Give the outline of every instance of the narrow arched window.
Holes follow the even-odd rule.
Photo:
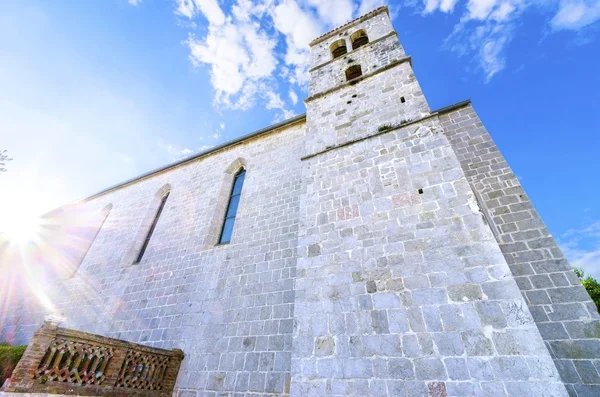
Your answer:
[[[362,75],[362,70],[360,65],[354,65],[347,69],[345,73],[346,75],[346,80],[349,81],[358,77]]]
[[[351,35],[351,37],[352,49],[355,50],[369,43],[369,40],[367,35],[365,31],[363,30],[359,30]]]
[[[136,260],[134,264],[140,263],[143,257],[148,245],[154,231],[167,200],[169,196],[170,192],[167,192],[162,198],[159,206],[156,212],[152,223],[146,235],[145,239],[139,252]]]
[[[333,59],[337,58],[347,53],[347,49],[345,39],[341,39],[336,41],[330,46],[330,48]]]
[[[246,171],[242,168],[235,176],[232,190],[230,196],[219,242],[219,244],[225,244],[230,242],[232,236],[233,228],[239,204]]]
[[[82,232],[83,236],[87,243],[81,252],[82,253],[70,269],[67,269],[64,278],[67,279],[74,277],[84,260],[101,230],[112,209],[112,204],[109,204],[104,207],[100,213],[86,214],[83,218],[86,220],[83,228],[91,231],[91,233],[87,231]]]

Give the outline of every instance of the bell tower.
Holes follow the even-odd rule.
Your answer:
[[[290,397],[359,395],[364,396],[506,396],[541,395],[564,397],[568,395],[541,335],[488,223],[484,220],[476,198],[440,118],[440,112],[431,112],[392,24],[386,7],[379,8],[312,41],[312,60],[307,111],[305,147],[302,157],[302,191],[300,195]],[[478,123],[459,111],[457,129]],[[468,136],[462,144],[478,145],[479,141]],[[479,161],[489,158],[486,152]]]
[[[311,60],[309,96],[306,100],[308,135],[306,150],[308,155],[358,139],[371,135],[378,130],[399,125],[429,115],[430,109],[412,70],[411,59],[405,52],[391,23],[387,7],[381,7],[369,13],[317,38],[310,43],[311,51]]]

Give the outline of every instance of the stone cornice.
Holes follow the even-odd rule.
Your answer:
[[[338,33],[358,24],[379,14],[385,12],[389,15],[389,11],[387,6],[382,6],[347,23],[318,37],[309,43],[309,46],[312,47],[317,44],[333,36]]]
[[[318,152],[301,157],[302,161],[312,158],[324,153],[357,143],[366,140],[404,128],[427,120],[448,112],[467,106],[471,104],[471,100],[468,99],[433,111],[428,115],[422,117],[390,128],[383,131],[378,131],[372,134],[363,137],[350,140],[341,144],[327,147],[325,149]]]
[[[350,140],[340,144],[326,147],[325,149],[318,152],[301,157],[302,161],[315,157],[324,153],[338,149],[347,146],[382,135],[428,120],[438,115],[437,111],[430,114],[422,117],[418,119],[409,121],[400,125],[395,126],[390,128],[383,131],[378,131],[372,134],[362,137]]]
[[[316,99],[336,91],[340,89],[348,86],[353,85],[365,79],[369,78],[389,69],[405,62],[409,62],[412,67],[412,61],[410,56],[406,56],[398,60],[393,61],[386,65],[370,73],[365,74],[348,81],[342,84],[322,92],[314,95],[304,100],[305,104],[307,104],[312,101]]]
[[[85,202],[102,195],[139,181],[157,174],[194,161],[200,158],[205,157],[219,151],[251,139],[280,130],[281,128],[290,126],[300,122],[304,122],[306,118],[306,114],[304,113],[278,123],[256,131],[233,140],[224,143],[186,158],[150,171],[121,183],[114,185],[88,197],[75,202]]]
[[[214,147],[206,151],[198,153],[189,157],[153,170],[105,189],[95,194],[75,202],[85,202],[120,188],[134,183],[157,174],[191,162],[242,142],[251,139],[274,132],[284,127],[290,126],[306,120],[306,114],[304,113],[279,123],[262,129]],[[468,99],[446,107],[436,110],[429,116],[402,125],[391,129],[349,142],[340,146],[339,147],[363,140],[401,128],[423,120],[437,114],[443,114],[468,105],[472,102]],[[335,146],[315,154],[306,156],[301,158],[303,160],[313,157],[323,152],[336,149],[339,146]],[[357,81],[373,74],[369,74],[353,80]],[[403,61],[410,60],[410,57],[405,57]],[[390,67],[398,63],[395,63],[387,66]],[[48,212],[51,213],[59,208]]]

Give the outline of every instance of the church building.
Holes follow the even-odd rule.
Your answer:
[[[41,288],[14,290],[0,312],[0,341],[27,345],[48,314],[60,313],[63,327],[157,348],[182,350],[185,355],[177,376],[174,395],[183,397],[462,396],[600,396],[600,316],[591,300],[468,100],[439,109],[431,109],[412,69],[412,62],[392,25],[387,7],[382,7],[312,40],[309,90],[305,113],[145,174],[47,214],[44,219],[56,226],[44,229],[50,249],[26,260],[56,269]],[[23,258],[9,253],[0,258],[4,268],[22,265]]]

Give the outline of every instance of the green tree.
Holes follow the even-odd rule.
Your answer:
[[[13,159],[6,154],[7,150],[0,150],[0,173],[7,171],[5,167],[7,163]]]
[[[10,377],[14,369],[24,353],[26,346],[12,346],[5,342],[0,342],[0,385],[4,383],[5,379]]]
[[[575,268],[574,271],[589,294],[594,302],[599,312],[600,312],[600,283],[594,278],[590,275],[585,272],[583,268]]]

